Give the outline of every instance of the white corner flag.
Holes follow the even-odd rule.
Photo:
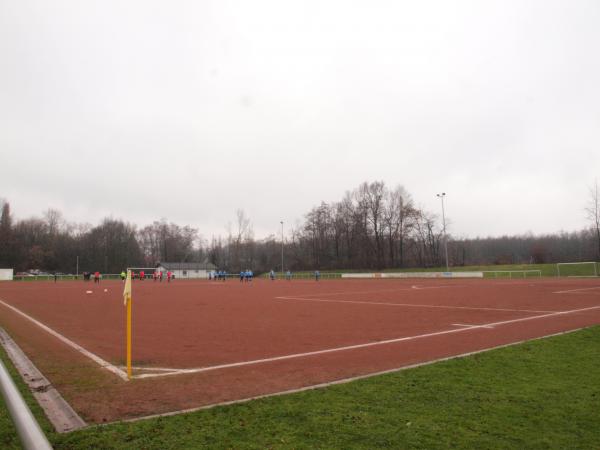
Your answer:
[[[130,301],[131,299],[131,293],[132,295],[131,288],[131,270],[128,270],[127,273],[126,280],[123,293],[124,301],[124,306],[126,306],[129,299]]]
[[[127,273],[126,281],[123,293],[124,300],[124,304],[127,308],[126,331],[126,359],[128,379],[131,380],[132,376],[131,349],[132,348],[131,341],[132,341],[131,337],[132,333],[131,326],[132,322],[131,318],[132,314],[132,300],[131,277],[131,270],[128,270]]]

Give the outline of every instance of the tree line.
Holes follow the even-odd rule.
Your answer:
[[[107,273],[118,273],[125,267],[152,267],[158,262],[210,262],[223,269],[234,271],[249,268],[257,272],[281,269],[281,236],[270,235],[262,239],[255,239],[250,219],[243,210],[236,211],[234,222],[229,224],[224,235],[204,240],[196,228],[174,224],[162,219],[143,227],[118,219],[106,218],[97,225],[69,223],[58,210],[49,209],[40,217],[16,220],[12,216],[9,202],[3,201],[0,219],[0,267],[12,267],[18,272],[36,269],[51,272],[69,273],[98,270]],[[383,181],[366,182],[346,193],[341,200],[314,206],[285,238],[283,244],[284,270],[378,270],[415,267],[435,267],[444,265],[443,226],[438,215],[418,207],[404,187],[389,188]],[[566,262],[600,260],[600,201],[596,182],[585,210],[590,220],[590,226],[579,231],[567,233],[494,237],[469,239],[447,236],[450,266]]]
[[[142,266],[151,267],[158,261],[190,261],[202,259],[202,249],[196,246],[197,230],[187,226],[183,227],[161,220],[140,229],[133,224],[113,218],[105,218],[97,227],[86,224],[75,224],[67,222],[58,210],[49,209],[42,216],[15,221],[11,216],[9,203],[5,201],[0,218],[0,266],[14,268],[17,272],[35,269],[52,272],[72,273],[86,271],[101,271],[105,273],[118,273],[126,267]]]

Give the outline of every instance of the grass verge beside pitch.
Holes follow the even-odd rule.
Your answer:
[[[53,433],[53,427],[47,419],[41,407],[30,392],[28,387],[18,373],[2,346],[0,346],[0,358],[10,374],[22,396],[46,435],[50,438]],[[5,403],[2,395],[0,393],[0,447],[4,450],[18,450],[22,448],[17,432]]]
[[[64,435],[50,433],[49,437],[56,449],[111,448],[117,449],[214,448],[351,448],[362,449],[385,448],[600,448],[600,353],[600,326],[588,329],[407,370],[326,388],[168,417],[93,427]],[[0,413],[0,432],[6,433],[5,411]],[[40,417],[41,410],[34,407],[35,416]],[[32,397],[27,395],[28,404],[32,405]],[[47,422],[41,426],[48,432]]]

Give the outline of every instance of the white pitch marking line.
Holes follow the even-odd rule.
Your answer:
[[[429,286],[424,286],[415,285],[411,286],[411,289],[418,290],[434,289],[438,289],[454,287],[463,287],[466,285],[449,285]]]
[[[491,329],[495,327],[491,326],[483,325],[465,324],[455,323],[450,325],[454,326],[470,328],[484,328]]]
[[[177,372],[184,369],[178,368],[180,369],[174,368],[150,367],[132,366],[132,370],[149,371],[171,372]],[[117,366],[121,369],[125,370],[127,366]]]
[[[306,357],[329,353],[370,347],[420,339],[430,337],[456,333],[482,328],[488,328],[506,324],[532,320],[587,311],[596,309],[600,309],[600,305],[586,308],[564,311],[554,312],[547,314],[484,324],[467,328],[459,328],[405,337],[391,339],[322,350],[281,356],[241,362],[206,367],[186,369],[182,369],[176,372],[157,374],[144,374],[135,376],[134,378],[146,378],[205,372],[214,370],[245,366],[264,363]]]
[[[108,370],[126,381],[128,381],[127,373],[106,361],[77,344],[56,331],[50,328],[32,317],[21,311],[15,307],[0,300],[0,303],[10,309],[29,320],[64,343],[76,350],[92,360],[102,367]]]
[[[575,313],[597,309],[600,309],[600,306],[595,306],[591,307],[583,308],[573,310],[561,311],[554,312],[537,316],[533,316],[517,319],[496,322],[480,325],[483,326],[489,326],[493,327],[499,325],[517,322],[537,319],[554,316],[570,314]]]
[[[466,285],[451,285],[447,285],[431,286],[424,286],[420,287],[416,285],[412,287],[399,288],[374,290],[366,291],[349,291],[326,293],[321,293],[299,294],[298,296],[308,297],[313,296],[325,296],[344,295],[367,294],[375,293],[388,292],[410,291],[415,290],[436,289],[452,287],[463,287]]]
[[[145,378],[183,374],[203,372],[215,370],[270,362],[318,355],[335,352],[362,348],[398,342],[449,333],[464,331],[464,329],[455,329],[438,332],[430,333],[422,335],[385,340],[334,348],[302,353],[281,356],[241,362],[206,367],[187,369],[183,369],[178,372],[159,374],[144,374],[135,376],[135,378]]]
[[[577,293],[582,291],[595,290],[600,289],[600,286],[596,286],[598,287],[583,288],[568,290],[560,291],[556,291],[552,293],[556,294],[573,293]]]
[[[145,416],[122,420],[122,422],[135,422],[162,417],[168,417],[197,411],[211,409],[220,406],[224,406],[236,404],[240,404],[259,399],[273,397],[323,388],[336,385],[345,384],[354,381],[406,370],[418,367],[431,365],[438,362],[464,358],[469,356],[483,353],[491,350],[511,347],[522,344],[526,342],[540,340],[572,333],[582,330],[584,328],[579,328],[547,335],[541,337],[518,341],[474,351],[436,359],[377,372],[369,373],[348,378],[340,379],[299,388],[276,392],[225,402],[211,404],[198,407]]]
[[[493,311],[516,312],[545,313],[551,313],[557,311],[539,310],[524,310],[520,309],[498,308],[476,307],[457,306],[439,305],[416,304],[398,303],[382,302],[360,301],[340,300],[318,299],[308,299],[297,297],[275,297],[275,299],[282,300],[294,300],[305,301],[320,302],[343,303],[359,304],[380,305],[393,306],[416,307],[430,308],[453,309],[476,310]]]

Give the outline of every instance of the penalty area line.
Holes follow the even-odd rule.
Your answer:
[[[570,334],[580,331],[585,328],[578,328],[569,330],[530,339],[522,340],[455,355],[430,360],[422,362],[376,372],[368,373],[352,377],[339,379],[298,388],[290,389],[223,402],[216,403],[190,408],[145,416],[126,419],[114,422],[96,425],[92,425],[88,428],[97,427],[101,427],[115,423],[130,423],[163,417],[169,417],[198,411],[211,409],[216,407],[247,403],[254,400],[285,395],[330,387],[331,386],[346,384],[355,381],[392,373],[395,373],[414,368],[431,365],[440,362],[463,358],[487,352],[491,350],[506,348],[519,345],[531,341],[536,341],[558,336]]]
[[[528,310],[504,308],[476,307],[443,305],[413,304],[403,303],[383,302],[352,300],[317,299],[313,298],[309,299],[305,298],[287,296],[285,297],[275,297],[276,300],[291,300],[316,302],[337,303],[362,304],[390,306],[424,308],[453,309],[467,310],[484,311],[518,312],[531,313],[553,313],[557,311],[541,310]]]
[[[128,381],[127,373],[108,362],[91,352],[67,338],[61,334],[13,306],[5,302],[0,299],[0,303],[33,323],[48,333],[52,335],[67,345],[95,362],[100,366],[118,376],[125,381]]]
[[[455,323],[450,325],[455,326],[469,328],[483,328],[492,329],[495,327],[491,326],[482,325],[468,324]]]
[[[555,291],[552,293],[557,294],[577,293],[584,291],[595,290],[596,290],[600,289],[600,286],[595,287],[583,288],[567,290],[559,291]]]
[[[388,289],[382,289],[363,291],[347,291],[311,293],[303,294],[298,294],[297,297],[327,296],[345,295],[349,295],[383,293],[406,291],[422,290],[437,289],[446,288],[463,287],[468,285],[464,285],[446,284],[448,285],[426,286],[413,285],[410,287],[403,287]]]
[[[600,309],[600,305],[586,308],[564,311],[554,312],[540,315],[508,320],[494,322],[490,323],[452,329],[418,335],[390,339],[359,344],[301,353],[280,356],[211,366],[178,370],[174,372],[151,374],[144,374],[133,376],[137,379],[161,377],[206,372],[215,370],[232,368],[293,359],[314,356],[331,353],[365,348],[402,342],[468,331],[476,329],[487,328],[493,328],[500,325],[515,323],[581,312]]]

